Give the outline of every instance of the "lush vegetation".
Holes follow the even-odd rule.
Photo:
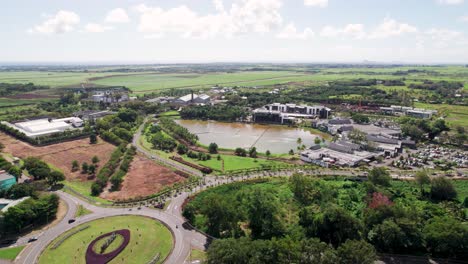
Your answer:
[[[124,108],[119,110],[118,114],[114,115],[107,116],[101,119],[96,122],[96,129],[99,133],[102,139],[112,144],[117,145],[126,144],[132,141],[134,132],[141,121],[141,118],[138,117],[138,113],[134,110]]]
[[[123,144],[113,151],[109,160],[102,168],[97,175],[96,180],[91,186],[91,194],[94,196],[98,196],[103,190],[106,186],[109,179],[116,171],[119,167],[122,157],[126,153],[126,148]]]
[[[47,89],[50,87],[44,86],[37,86],[32,83],[22,84],[17,84],[19,83],[14,84],[6,83],[0,83],[0,97],[8,96],[20,93],[33,92],[31,91]]]
[[[180,116],[184,119],[200,119],[205,120],[228,121],[235,121],[244,119],[248,116],[248,112],[245,108],[237,106],[225,105],[216,105],[214,106],[195,106],[187,107],[183,108],[180,112]]]
[[[59,182],[64,180],[65,178],[64,174],[59,171],[51,169],[48,164],[38,158],[34,157],[29,157],[23,160],[23,168],[27,170],[31,176],[33,176],[35,180],[46,180],[50,185],[54,185]]]
[[[30,198],[13,207],[9,208],[4,214],[2,229],[4,233],[18,233],[27,227],[39,225],[50,222],[55,219],[59,201],[59,197],[54,194],[49,195],[45,195],[37,199]]]
[[[250,263],[248,259],[263,256],[257,263],[269,263],[267,257],[247,249],[249,247],[267,250],[274,256],[288,252],[288,256],[292,256],[296,263],[301,263],[300,259],[311,254],[329,254],[339,258],[344,247],[351,251],[356,251],[360,248],[366,251],[363,255],[373,259],[373,249],[379,252],[405,254],[429,254],[440,257],[464,258],[468,241],[468,229],[466,225],[466,212],[464,200],[466,196],[466,182],[462,181],[455,184],[444,178],[424,183],[395,181],[390,180],[385,170],[377,170],[372,173],[370,182],[356,182],[343,179],[320,179],[299,175],[295,175],[289,179],[259,180],[243,183],[238,183],[217,187],[199,194],[184,207],[184,216],[198,228],[214,236],[222,239],[213,244],[208,253],[208,263],[231,263],[228,258],[234,256],[242,261],[235,263]],[[359,241],[361,245],[345,245],[351,241]],[[305,249],[301,247],[310,244],[315,246]],[[287,261],[272,263],[292,263]],[[311,249],[317,247],[318,253]],[[373,246],[367,248],[368,243]]]
[[[178,124],[173,120],[169,118],[161,118],[158,123],[164,131],[175,137],[177,139],[186,143],[194,145],[198,141],[198,137],[194,134],[193,134],[186,128]]]

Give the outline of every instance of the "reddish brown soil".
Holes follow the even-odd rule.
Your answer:
[[[114,192],[107,192],[102,193],[101,197],[107,199],[116,201],[117,200],[125,200],[140,197],[145,197],[158,192],[164,187],[175,183],[184,181],[185,179],[166,167],[162,166],[147,158],[141,154],[137,154],[134,158],[129,171],[123,181],[121,190]]]
[[[84,180],[88,177],[78,172],[71,172],[71,164],[73,160],[77,160],[81,165],[84,161],[91,165],[91,160],[94,155],[98,156],[100,160],[99,165],[103,165],[109,160],[111,153],[116,147],[99,139],[98,144],[93,145],[89,144],[89,139],[84,139],[61,143],[51,145],[42,147],[37,147],[33,146],[2,133],[0,133],[0,140],[5,146],[4,152],[9,153],[17,157],[24,158],[31,156],[39,157],[39,158],[61,170],[65,175],[67,179],[80,179]]]

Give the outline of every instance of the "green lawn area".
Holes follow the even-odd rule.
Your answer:
[[[169,254],[173,245],[173,238],[171,233],[163,224],[156,220],[150,218],[139,216],[117,216],[96,220],[82,225],[90,225],[90,227],[79,232],[66,239],[57,249],[51,249],[52,245],[68,233],[82,226],[76,227],[62,235],[49,244],[39,259],[39,263],[44,264],[81,263],[85,264],[85,253],[88,245],[98,236],[115,230],[124,229],[129,229],[131,237],[129,245],[115,258],[109,263],[113,264],[122,263],[147,263],[155,256],[159,253],[161,257],[158,263],[162,263]]]
[[[97,197],[91,195],[91,186],[93,182],[94,181],[88,181],[84,182],[78,181],[64,181],[63,184],[84,196],[93,200],[97,203],[106,204],[111,204],[111,202],[107,200]],[[64,188],[64,191],[68,192],[68,190]]]
[[[16,247],[0,249],[0,259],[9,260],[15,260],[15,259],[24,248],[26,246],[18,246],[20,247]]]
[[[446,121],[452,128],[456,126],[462,126],[468,129],[468,107],[466,106],[456,105],[438,104],[415,103],[415,107],[429,109],[437,110],[440,114],[446,116]]]
[[[161,114],[158,116],[177,116],[181,114],[177,111],[173,110],[174,111],[168,111]]]
[[[126,76],[119,76],[104,78],[92,82],[103,85],[124,85],[136,92],[152,91],[164,89],[189,87],[208,88],[213,85],[222,84],[233,86],[237,85],[242,86],[269,85],[294,81],[306,80],[311,79],[313,75],[301,73],[297,73],[292,71],[253,71],[249,72],[219,73],[196,74],[194,73],[186,73],[162,74],[154,73],[142,75]]]
[[[37,85],[46,85],[51,87],[51,88],[75,85],[78,87],[80,83],[85,82],[89,79],[99,77],[121,75],[128,75],[132,73],[120,73],[116,72],[112,73],[98,72],[91,72],[87,73],[83,72],[62,72],[22,71],[17,72],[0,72],[0,83],[27,83],[31,82]]]
[[[255,159],[247,157],[242,157],[231,155],[221,155],[222,160],[224,160],[224,171],[230,171],[246,169],[252,169],[261,168],[265,166],[278,166],[285,165],[285,163],[277,161],[271,160],[259,159]],[[200,164],[211,168],[218,171],[222,171],[222,161],[217,159],[217,154],[213,154],[211,160],[204,161],[200,161],[197,159],[192,159],[184,155],[184,159],[188,161]]]
[[[207,256],[205,255],[208,254],[204,251],[196,249],[192,249],[191,253],[189,257],[189,261],[200,261],[200,263],[203,263],[206,259]]]
[[[75,214],[75,218],[89,214],[93,213],[89,210],[84,207],[82,206],[84,205],[79,205],[77,210]]]
[[[24,105],[28,105],[35,104],[43,102],[48,102],[53,101],[58,99],[51,98],[31,99],[18,99],[4,98],[0,98],[0,107],[20,106]]]

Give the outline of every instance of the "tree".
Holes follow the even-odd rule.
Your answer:
[[[344,264],[373,264],[377,257],[375,250],[370,244],[364,241],[360,240],[361,241],[355,240],[348,240],[340,246],[337,250],[338,256],[340,260],[339,263]]]
[[[46,179],[49,185],[53,186],[58,182],[65,180],[65,178],[64,174],[58,171],[52,171],[48,176]]]
[[[97,142],[97,138],[96,134],[92,133],[90,136],[90,144],[96,144]]]
[[[348,138],[352,140],[352,142],[356,143],[360,143],[366,141],[367,139],[367,134],[360,130],[356,129],[352,129],[348,134]]]
[[[294,151],[295,150],[291,149],[290,148],[289,155],[294,155]]]
[[[82,165],[82,173],[84,174],[88,172],[89,166],[87,163],[88,162],[84,162]]]
[[[232,203],[226,201],[218,194],[211,194],[205,198],[205,206],[200,210],[207,218],[207,233],[215,237],[230,237],[235,236],[237,232],[240,232],[237,223],[239,219],[237,209],[235,209]]]
[[[9,188],[6,194],[6,197],[10,199],[19,199],[27,196],[36,197],[37,195],[32,185],[24,183],[20,183],[14,185]]]
[[[431,182],[431,180],[429,176],[428,175],[427,171],[423,170],[416,172],[415,177],[415,181],[419,184],[421,193],[422,196],[424,193],[424,185],[430,184]]]
[[[96,170],[96,166],[93,164],[91,165],[89,165],[88,168],[88,173],[91,174],[95,174]]]
[[[218,152],[218,145],[215,143],[210,143],[208,147],[209,153],[213,154],[217,154]]]
[[[369,173],[368,177],[369,179],[373,184],[387,187],[391,185],[391,179],[392,179],[389,172],[383,167],[374,167]]]
[[[369,117],[365,115],[357,113],[353,113],[355,114],[352,114],[351,119],[352,117],[353,121],[359,124],[369,123],[370,121]]]
[[[256,147],[253,147],[249,149],[249,156],[252,158],[257,158],[257,152]]]
[[[254,239],[270,239],[273,237],[277,237],[282,235],[285,230],[279,215],[279,210],[280,206],[274,194],[270,191],[266,191],[257,187],[250,193],[247,208],[247,212],[249,224],[251,231],[251,237]]]
[[[15,166],[12,166],[8,171],[8,173],[15,177],[17,180],[21,177],[22,173],[22,171],[19,167]]]
[[[306,230],[307,235],[310,237],[316,237],[325,242],[337,246],[349,239],[360,239],[362,229],[362,225],[360,221],[348,213],[347,211],[340,207],[334,206],[329,206],[322,212],[317,211],[312,207],[307,207],[302,210],[299,215],[300,219],[299,222]]]
[[[468,227],[456,219],[449,217],[437,217],[430,220],[424,227],[423,231],[428,251],[437,256],[450,257],[454,257],[460,254],[466,253],[466,245],[468,245]]]
[[[299,145],[303,144],[302,143],[302,139],[299,137],[298,139],[297,137],[296,143]]]
[[[177,148],[177,152],[179,155],[183,155],[187,153],[188,151],[188,147],[186,145],[182,144],[178,144]]]
[[[320,138],[318,137],[317,136],[314,140],[314,142],[317,146],[318,145],[322,142]]]
[[[431,195],[432,199],[439,200],[452,200],[456,198],[457,196],[457,192],[452,183],[450,180],[444,177],[437,177],[432,180],[431,185]]]
[[[100,160],[98,156],[93,156],[92,161],[93,164],[96,164],[100,162]]]
[[[247,156],[247,151],[245,149],[241,148],[236,148],[235,151],[235,155],[245,157]]]
[[[271,154],[270,150],[267,150],[265,154],[267,158],[268,159],[271,155]]]
[[[323,242],[316,238],[312,238],[310,239],[306,239],[301,242],[301,254],[299,263],[324,264],[332,264],[339,263],[339,259],[335,250],[329,245]]]
[[[77,160],[73,160],[72,163],[72,172],[74,172],[80,169],[78,168],[80,167],[78,162]]]

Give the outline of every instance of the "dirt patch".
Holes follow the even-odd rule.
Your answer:
[[[144,197],[158,192],[163,189],[163,187],[172,185],[172,184],[186,180],[185,178],[178,175],[171,170],[152,161],[141,154],[137,154],[134,158],[129,171],[125,177],[120,191],[112,192],[105,192],[101,194],[102,198],[110,200],[124,200],[139,197]]]
[[[77,179],[86,180],[87,176],[82,174],[79,172],[71,172],[71,164],[73,160],[77,160],[81,165],[84,161],[91,165],[91,160],[94,155],[98,156],[100,160],[99,165],[102,166],[109,160],[111,153],[115,148],[114,146],[100,139],[99,139],[97,144],[91,145],[88,138],[67,142],[40,147],[33,146],[2,133],[0,133],[0,140],[5,146],[4,152],[9,153],[20,158],[25,158],[31,156],[39,157],[39,158],[61,170],[65,175],[68,180]]]

